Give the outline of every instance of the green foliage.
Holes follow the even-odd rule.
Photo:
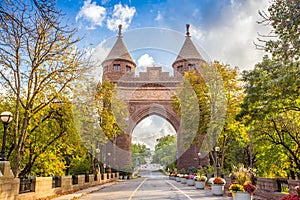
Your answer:
[[[82,64],[82,53],[78,52],[75,44],[80,40],[74,37],[76,30],[73,26],[67,26],[62,23],[62,18],[63,14],[55,8],[53,1],[45,1],[39,6],[32,1],[5,1],[0,4],[0,16],[1,20],[0,33],[1,42],[0,47],[0,80],[1,84],[7,92],[7,98],[13,107],[14,122],[12,148],[9,159],[12,161],[12,169],[15,176],[18,176],[21,170],[27,173],[30,169],[21,169],[25,166],[31,168],[32,163],[25,162],[34,162],[30,152],[27,158],[28,144],[33,145],[31,135],[37,132],[38,127],[41,131],[44,121],[38,117],[45,117],[53,103],[61,102],[66,103],[64,97],[70,96],[70,92],[71,82],[75,80],[84,68]],[[36,149],[37,147],[31,145],[30,149]],[[37,139],[41,137],[35,134]],[[43,146],[41,150],[45,149]]]
[[[261,41],[265,43],[265,50],[270,53],[271,53],[274,58],[286,62],[295,61],[299,61],[300,55],[299,41],[300,29],[299,31],[300,18],[299,20],[300,10],[299,1],[295,0],[288,1],[284,0],[275,0],[268,9],[269,15],[263,12],[259,12],[262,17],[262,23],[272,26],[273,30],[272,31],[272,36],[275,35],[276,39],[271,38],[268,40],[261,39]]]
[[[150,150],[147,149],[145,144],[141,144],[137,143],[139,144],[132,144],[131,151],[132,149],[132,166],[134,167],[138,165],[141,165],[146,164],[146,158],[150,158],[151,152],[150,154]]]
[[[117,135],[122,135],[126,134],[125,130],[127,130],[127,123],[126,119],[128,119],[128,113],[126,105],[123,99],[118,97],[118,92],[114,89],[116,84],[111,83],[108,79],[104,79],[102,83],[98,84],[96,91],[95,98],[95,104],[97,108],[101,130],[103,131],[108,139],[112,141]]]
[[[90,166],[88,160],[85,158],[75,157],[70,164],[70,169],[69,174],[72,175],[76,175],[85,174],[90,172]]]
[[[153,158],[153,163],[157,163],[166,165],[170,165],[172,163],[176,160],[177,140],[176,136],[172,135],[168,135],[157,139],[157,143],[155,147],[155,152]]]
[[[271,176],[286,176],[297,172],[300,176],[300,155],[299,151],[300,147],[299,133],[300,109],[300,100],[299,96],[300,86],[299,77],[300,73],[299,62],[299,49],[300,22],[299,18],[300,10],[298,1],[293,1],[275,0],[270,6],[268,10],[270,14],[260,12],[264,23],[272,26],[272,30],[276,37],[262,40],[264,43],[264,49],[273,56],[271,58],[265,56],[262,61],[256,65],[254,70],[243,73],[243,79],[245,82],[245,88],[246,96],[242,105],[242,109],[238,117],[243,118],[248,126],[253,137],[254,147],[256,157],[255,164],[260,175]]]

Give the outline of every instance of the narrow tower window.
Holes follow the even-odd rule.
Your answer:
[[[131,67],[127,65],[126,67],[126,71],[129,72],[131,71]]]
[[[196,68],[194,64],[188,64],[188,68],[189,72],[191,70],[196,70]]]
[[[120,64],[114,64],[113,68],[115,72],[116,71],[120,71],[121,69]]]
[[[181,64],[179,67],[178,65],[177,71],[182,72],[183,70],[183,66]]]

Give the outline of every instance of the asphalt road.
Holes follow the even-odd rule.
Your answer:
[[[82,200],[142,200],[224,200],[229,200],[232,198],[224,197],[217,197],[212,195],[210,190],[196,190],[194,187],[179,183],[173,180],[169,180],[159,172],[148,169],[143,169],[140,174],[143,177],[139,178],[125,181],[121,180],[117,183],[110,186],[89,194],[80,198]]]

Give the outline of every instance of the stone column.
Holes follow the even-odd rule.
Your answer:
[[[9,161],[0,161],[0,199],[12,200],[16,199],[16,197],[19,193],[19,189],[20,181],[18,178],[14,178],[14,176],[11,169]]]
[[[123,170],[121,169],[131,167],[131,136],[127,134],[126,135],[120,136],[117,137],[116,144],[116,149],[115,151],[116,155],[115,160],[116,158],[116,164],[118,168],[118,169]]]

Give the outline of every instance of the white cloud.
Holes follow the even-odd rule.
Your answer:
[[[152,149],[154,149],[157,142],[156,140],[164,136],[170,135],[174,135],[177,133],[176,132],[172,125],[167,121],[158,116],[154,115],[153,115],[144,119],[135,127],[133,131],[132,136],[133,143],[141,143],[145,144]]]
[[[155,19],[156,21],[160,21],[162,19],[162,15],[160,13],[159,11]]]
[[[90,24],[90,26],[86,28],[93,29],[95,29],[97,25],[101,27],[104,20],[106,16],[106,10],[104,7],[96,5],[96,2],[91,2],[91,0],[86,0],[80,10],[76,17],[76,21],[77,21],[82,18],[84,20],[89,22]]]
[[[128,7],[128,5],[122,6],[120,2],[119,4],[114,5],[113,14],[111,18],[110,16],[107,20],[107,27],[108,29],[113,31],[118,30],[118,25],[121,24],[122,24],[123,29],[126,30],[129,26],[131,23],[133,17],[136,12],[136,11],[135,7]]]
[[[153,57],[149,56],[149,54],[146,54],[142,55],[138,60],[138,64],[137,62],[138,67],[146,67],[153,66],[154,62],[154,61]]]
[[[259,19],[258,10],[267,8],[269,2],[263,2],[259,0],[248,1],[244,4],[238,3],[232,0],[231,5],[223,8],[221,14],[223,21],[222,21],[211,28],[206,30],[199,27],[191,26],[191,37],[198,40],[210,57],[214,60],[218,60],[224,63],[239,67],[242,69],[253,69],[254,65],[261,60],[262,57],[265,53],[256,49],[254,43],[256,40],[258,32],[263,33],[268,33],[270,29],[256,23]]]

